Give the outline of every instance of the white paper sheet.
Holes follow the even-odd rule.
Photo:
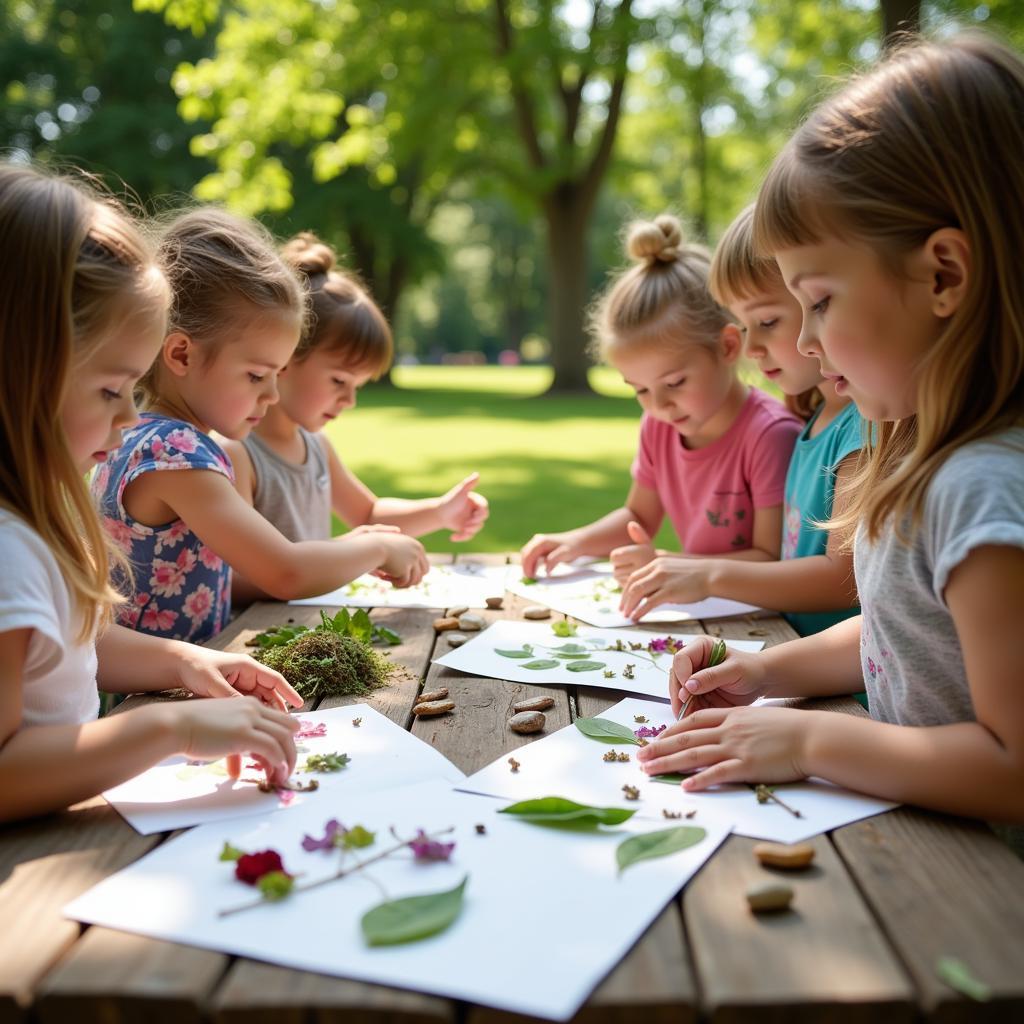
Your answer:
[[[106,879],[64,909],[71,918],[162,939],[259,959],[291,967],[441,995],[553,1020],[568,1020],[598,983],[628,951],[670,899],[691,878],[729,832],[727,821],[704,821],[708,836],[695,846],[662,859],[639,862],[618,874],[614,849],[629,834],[659,830],[675,823],[643,819],[598,834],[556,830],[512,820],[496,812],[505,802],[453,792],[443,784],[423,784],[345,800],[343,805],[323,798],[296,807],[291,812],[200,827],[163,844],[136,863]],[[305,833],[321,835],[330,816],[377,832],[377,846],[359,852],[361,860],[391,841],[390,826],[403,836],[454,825],[456,847],[450,863],[416,864],[405,851],[366,869],[377,885],[360,874],[241,913],[221,918],[218,911],[253,899],[255,890],[233,879],[233,864],[217,862],[224,841],[250,853],[272,847],[282,854],[285,868],[311,881],[336,869],[338,853],[304,852],[299,845]],[[445,932],[409,945],[371,948],[364,944],[359,925],[362,914],[382,900],[379,884],[392,899],[451,889],[469,875],[462,915]],[[478,822],[486,827],[486,835],[475,833]]]
[[[417,586],[399,589],[373,575],[367,574],[329,593],[316,597],[293,600],[292,605],[323,606],[418,608],[445,608],[462,605],[474,608],[485,608],[487,597],[502,596],[505,590],[506,566],[486,566],[467,560],[451,566],[434,566]]]
[[[550,576],[541,577],[535,583],[525,583],[517,568],[509,571],[506,586],[509,591],[531,601],[595,626],[609,628],[636,625],[634,621],[622,615],[619,609],[621,592],[612,575],[610,563],[600,562],[583,565],[558,565]],[[761,610],[754,606],[721,598],[711,598],[695,603],[662,605],[639,620],[646,625],[741,615]]]
[[[412,780],[439,778],[453,783],[465,778],[463,773],[434,749],[364,703],[300,715],[302,722],[326,724],[326,736],[296,740],[300,750],[294,780],[304,782],[316,778],[320,789],[313,793],[263,793],[255,784],[229,780],[223,760],[203,765],[180,757],[169,759],[102,794],[141,835],[294,807],[315,797],[328,802],[347,799],[349,795],[406,785]],[[339,771],[310,774],[300,771],[309,753],[346,753],[352,761]],[[244,760],[242,777],[257,779],[264,776]],[[356,718],[362,719],[359,728],[352,724]]]
[[[732,819],[737,834],[785,843],[797,842],[892,808],[895,804],[865,796],[818,780],[778,785],[777,794],[803,816],[798,819],[774,802],[760,804],[749,786],[726,786],[700,793],[686,793],[678,784],[656,783],[643,773],[635,757],[639,748],[633,745],[614,746],[585,737],[573,724],[551,735],[514,751],[521,767],[514,774],[504,756],[457,784],[458,789],[516,800],[539,797],[553,790],[577,802],[605,805],[638,806],[625,800],[621,787],[626,784],[640,788],[640,805],[647,814],[660,815],[664,809],[686,813],[695,810],[694,824],[700,824],[709,812]],[[674,722],[669,706],[629,697],[599,715],[635,730],[642,727],[633,719],[639,715],[648,718],[647,725],[656,727]],[[625,751],[631,759],[624,763],[606,763],[601,758],[609,750]]]
[[[582,626],[575,637],[562,638],[555,636],[550,622],[531,622],[498,620],[465,644],[436,659],[435,663],[471,674],[539,685],[573,685],[592,686],[632,692],[659,699],[668,700],[668,676],[672,661],[671,653],[654,654],[645,647],[654,637],[669,636],[636,629],[603,630]],[[757,652],[764,646],[762,641],[726,640],[727,645],[738,650]],[[524,651],[524,644],[533,649],[532,658],[510,658],[496,651]],[[621,642],[627,648],[631,642],[643,645],[639,650],[618,651],[605,649]],[[524,667],[538,661],[555,661],[556,665],[541,669]],[[573,665],[600,663],[601,668],[576,671]],[[625,673],[627,665],[633,665],[631,680]],[[677,635],[671,639],[686,641],[693,638]],[[578,649],[586,648],[587,654],[580,655]]]

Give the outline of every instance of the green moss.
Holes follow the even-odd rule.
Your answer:
[[[301,635],[288,644],[258,651],[253,656],[263,664],[281,673],[305,700],[346,695],[364,695],[387,684],[396,667],[375,650],[357,640],[327,630],[317,629]]]

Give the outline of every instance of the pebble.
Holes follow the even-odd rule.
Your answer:
[[[428,701],[415,704],[412,710],[414,715],[418,717],[428,717],[440,715],[452,711],[456,704],[451,700],[436,700],[434,701]]]
[[[538,711],[523,711],[512,716],[508,722],[509,726],[514,732],[522,734],[530,734],[542,731],[546,723],[546,716]]]
[[[469,606],[457,606],[449,609],[446,616],[457,618],[463,615],[469,611]]]
[[[463,633],[452,631],[447,633],[447,640],[450,646],[454,648],[461,646],[467,642],[469,638]]]
[[[544,711],[554,706],[555,702],[554,698],[547,696],[542,696],[521,700],[514,703],[512,707],[514,712]]]
[[[793,889],[787,885],[775,882],[756,884],[747,889],[746,898],[751,910],[755,912],[775,912],[785,910],[790,906],[794,895]]]
[[[485,599],[486,608],[493,610],[499,610],[503,608],[503,597],[499,596],[495,597],[489,597]]]
[[[801,843],[789,845],[769,842],[759,842],[753,848],[753,852],[758,861],[765,866],[788,870],[800,870],[810,865],[815,858],[815,848],[807,843]]]
[[[449,690],[446,688],[438,688],[438,689],[422,692],[416,699],[416,703],[425,702],[430,702],[444,699],[449,696]]]
[[[464,613],[458,617],[457,623],[460,630],[473,632],[482,630],[487,624],[486,620],[478,614],[472,613]]]
[[[433,627],[436,632],[441,632],[458,629],[459,625],[459,619],[451,617],[442,617],[434,620]]]
[[[531,605],[524,608],[522,614],[525,619],[534,620],[542,620],[550,618],[551,614],[551,609],[545,606]]]

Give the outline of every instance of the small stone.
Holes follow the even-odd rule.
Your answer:
[[[484,629],[487,624],[486,620],[480,615],[473,613],[463,613],[457,620],[459,629],[463,631],[475,632]]]
[[[434,701],[428,701],[415,704],[412,710],[414,715],[418,717],[428,717],[440,715],[449,712],[453,710],[455,706],[454,702],[450,700],[436,700]]]
[[[525,619],[534,620],[544,620],[550,618],[551,614],[551,609],[547,607],[538,605],[531,605],[524,608],[522,614]]]
[[[544,711],[554,706],[555,702],[554,698],[547,696],[542,696],[521,700],[514,703],[512,707],[514,712]]]
[[[447,615],[449,617],[453,617],[457,618],[463,615],[469,611],[469,606],[456,606],[448,610]]]
[[[509,726],[514,732],[522,734],[530,734],[542,731],[546,723],[546,716],[538,711],[526,711],[513,715],[508,722]]]
[[[451,617],[442,617],[434,620],[433,627],[436,632],[441,632],[455,630],[459,628],[459,619]]]
[[[489,597],[485,599],[486,608],[493,610],[499,610],[503,608],[503,597],[499,596],[495,597]]]
[[[759,883],[752,886],[746,891],[746,898],[751,910],[755,912],[776,912],[786,910],[791,904],[794,894],[793,890],[790,886],[775,882]]]
[[[446,638],[450,647],[455,648],[464,645],[469,639],[465,634],[455,631],[451,631],[446,634]]]
[[[768,842],[759,842],[753,848],[753,852],[758,861],[765,866],[788,870],[800,870],[810,865],[815,858],[815,850],[813,846],[807,843],[800,843],[791,845]]]
[[[423,692],[416,698],[416,703],[436,701],[446,699],[449,695],[449,690],[445,687]]]

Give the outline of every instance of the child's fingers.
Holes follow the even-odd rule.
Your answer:
[[[712,765],[684,780],[682,784],[683,788],[690,792],[705,790],[713,786],[734,782],[745,781],[743,763],[740,759],[727,759]]]
[[[627,532],[631,540],[638,545],[650,545],[652,542],[651,538],[645,529],[637,521],[630,521],[627,525]]]
[[[228,777],[233,780],[237,780],[241,773],[241,755],[237,753],[232,753],[227,755],[226,760],[226,769]]]
[[[567,544],[560,544],[544,557],[545,568],[548,575],[558,565],[564,562],[570,561],[575,557],[575,553],[572,547]]]

